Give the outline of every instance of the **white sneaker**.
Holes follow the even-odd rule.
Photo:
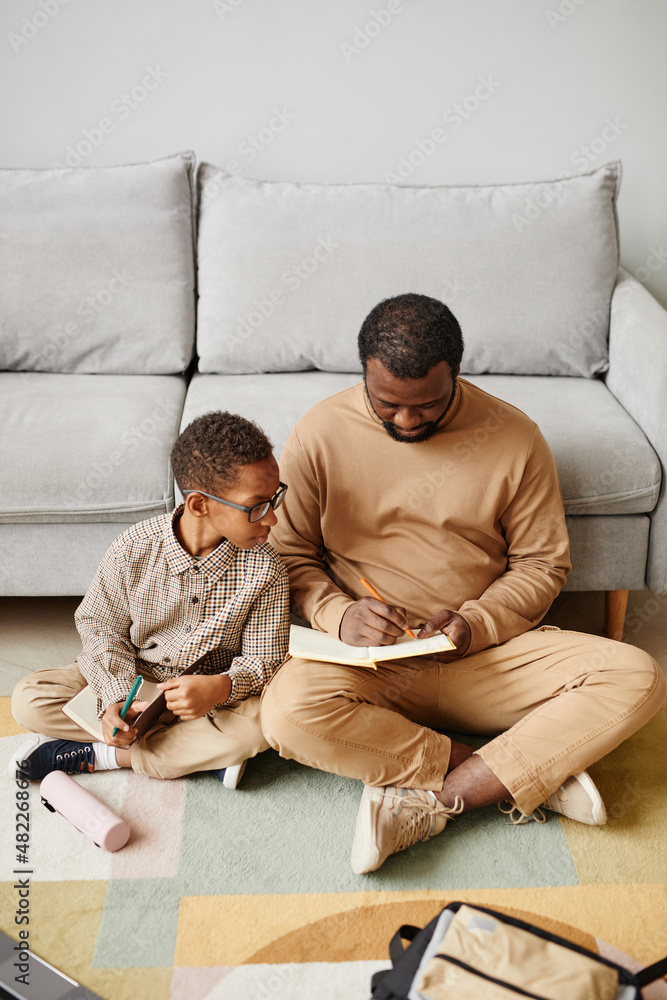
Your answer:
[[[544,809],[550,810],[587,825],[604,825],[607,821],[607,815],[603,801],[597,788],[587,772],[583,771],[569,778],[539,807],[530,815],[524,814],[513,800],[508,801],[509,808],[502,808],[506,803],[499,803],[499,810],[509,816],[512,823],[518,825],[534,820],[542,824],[547,820],[542,811]]]
[[[230,789],[236,789],[243,775],[248,761],[246,760],[237,765],[229,766],[225,768],[217,770],[218,779],[222,782],[223,786]]]
[[[440,803],[432,791],[390,786],[364,786],[352,845],[351,866],[355,874],[367,873],[380,867],[389,855],[405,849],[418,842],[426,840],[443,830],[449,818],[462,813],[464,803],[460,797],[456,797],[454,807],[449,808]]]
[[[604,825],[608,821],[605,806],[598,790],[590,776],[585,770],[566,780],[543,804],[543,808],[559,813],[576,821],[590,825]]]

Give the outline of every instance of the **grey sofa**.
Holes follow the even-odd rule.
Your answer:
[[[621,635],[626,591],[646,585],[657,594],[667,594],[667,505],[661,464],[667,460],[667,315],[638,281],[619,268],[616,205],[621,166],[615,163],[564,181],[477,187],[398,187],[384,184],[318,185],[253,181],[200,164],[195,183],[194,155],[187,153],[144,164],[99,168],[0,171],[0,407],[3,423],[0,516],[0,592],[5,595],[83,594],[106,547],[128,524],[172,509],[176,498],[167,456],[179,429],[209,409],[228,409],[253,418],[270,434],[278,456],[292,425],[315,402],[360,380],[355,334],[370,307],[387,296],[413,290],[446,300],[461,322],[466,344],[462,375],[525,411],[540,424],[558,464],[572,547],[569,590],[603,590],[610,594],[608,632]],[[406,510],[438,482],[406,484]]]

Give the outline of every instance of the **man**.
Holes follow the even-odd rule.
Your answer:
[[[460,327],[447,306],[427,296],[406,294],[380,302],[363,322],[358,341],[365,382],[317,404],[295,427],[283,452],[281,473],[292,487],[273,543],[287,563],[293,610],[316,627],[354,645],[391,645],[406,627],[421,627],[418,639],[445,630],[457,649],[431,657],[410,657],[378,664],[377,670],[291,658],[279,669],[262,697],[262,723],[268,742],[285,757],[365,782],[352,850],[352,869],[358,873],[377,869],[389,855],[443,830],[449,816],[507,800],[521,822],[540,805],[590,824],[606,821],[603,801],[585,769],[647,722],[663,705],[666,683],[653,659],[638,649],[599,637],[537,625],[564,584],[570,566],[568,538],[555,463],[538,427],[523,413],[458,377],[463,345]],[[496,736],[477,752],[437,731],[441,729]],[[359,579],[366,576],[389,605],[366,596]]]

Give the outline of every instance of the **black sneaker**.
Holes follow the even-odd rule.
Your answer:
[[[8,770],[11,779],[38,780],[43,778],[50,772],[59,770],[69,774],[94,771],[95,756],[92,744],[52,738],[34,733],[11,757]]]

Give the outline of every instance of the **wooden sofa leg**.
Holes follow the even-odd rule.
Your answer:
[[[620,641],[623,639],[624,622],[629,592],[628,590],[607,590],[605,594],[604,632],[607,637]]]

